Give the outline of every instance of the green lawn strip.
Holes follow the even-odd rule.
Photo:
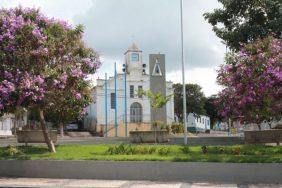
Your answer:
[[[93,160],[120,161],[183,161],[200,162],[243,163],[282,163],[282,146],[277,146],[275,147],[259,145],[250,145],[220,146],[207,146],[207,153],[203,153],[201,146],[190,146],[183,149],[185,146],[177,145],[148,145],[144,144],[140,145],[112,145],[61,145],[56,147],[57,153],[53,154],[48,152],[47,148],[43,146],[15,147],[8,148],[6,147],[0,147],[0,159],[4,159],[13,160],[17,159],[22,160]],[[109,154],[109,148],[116,149],[114,152],[120,152],[117,154]],[[149,152],[151,148],[151,154]]]

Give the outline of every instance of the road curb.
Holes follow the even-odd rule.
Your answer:
[[[117,180],[137,180],[162,181],[202,182],[231,183],[282,183],[282,164],[268,163],[209,163],[187,162],[156,162],[150,161],[144,162],[138,161],[58,161],[36,160],[0,160],[0,177],[15,177],[50,178],[79,179],[94,179]]]

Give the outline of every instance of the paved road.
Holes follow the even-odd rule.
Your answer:
[[[53,179],[31,178],[0,178],[0,187],[59,187],[64,188],[83,187],[116,188],[167,188],[165,187],[174,188],[219,188],[217,187],[231,188],[278,188],[282,187],[282,184],[221,184],[205,182],[188,183],[180,182],[164,182],[142,181],[132,181],[110,180],[95,180],[61,179]]]
[[[108,144],[125,143],[129,142],[129,140],[125,138],[113,138],[95,137],[69,137],[59,138],[58,136],[58,140],[57,144],[60,145],[73,145],[78,144],[82,145],[97,144]],[[11,137],[11,138],[4,139],[0,139],[0,146],[15,145],[25,145],[22,143],[17,143],[17,141],[15,137]],[[31,145],[47,145],[45,144],[41,144],[38,143],[34,144],[28,144]]]
[[[130,143],[130,142],[129,138],[114,138],[94,137],[66,137],[62,138],[58,138],[58,140],[57,144],[62,145],[72,145],[79,144],[83,145],[94,144],[107,144],[126,143]],[[191,145],[229,145],[244,144],[243,138],[242,137],[234,136],[229,137],[227,136],[218,136],[216,137],[212,136],[210,137],[205,136],[201,137],[192,137],[188,138],[188,144]],[[21,143],[21,144],[17,143],[17,141],[15,137],[10,137],[12,138],[4,139],[0,139],[0,148],[1,146],[14,145],[25,145]],[[163,144],[183,144],[183,137],[171,137],[169,142]],[[35,144],[38,145],[46,145],[44,144]],[[28,144],[31,145],[35,145],[33,144]]]

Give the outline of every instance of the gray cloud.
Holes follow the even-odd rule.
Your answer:
[[[105,0],[107,1],[96,0],[84,15],[74,17],[74,22],[83,24],[85,27],[85,41],[105,57],[104,68],[106,69],[112,66],[112,60],[123,61],[123,54],[129,45],[134,41],[144,52],[145,61],[147,62],[149,53],[166,53],[167,71],[180,69],[180,12],[178,0],[118,0]],[[204,12],[209,11],[219,6],[216,0],[186,0],[184,3],[184,38],[185,54],[187,63],[187,67],[191,68],[202,67],[213,67],[223,62],[224,47],[211,30],[211,26],[205,21],[202,15]]]
[[[181,81],[180,70],[180,15],[179,0],[75,0],[1,0],[0,6],[8,8],[20,5],[27,7],[40,7],[44,14],[66,20],[73,24],[77,24],[82,23],[85,27],[85,42],[101,54],[103,60],[103,64],[101,68],[92,78],[103,77],[105,72],[112,76],[114,62],[122,63],[124,58],[123,54],[131,43],[134,41],[144,53],[144,61],[148,64],[148,53],[166,53],[167,73],[167,79],[176,82]],[[197,83],[203,87],[203,91],[208,95],[215,94],[219,89],[215,82],[216,75],[213,69],[223,62],[225,48],[220,42],[213,32],[211,27],[203,18],[203,13],[211,11],[220,6],[217,0],[184,0],[184,41],[186,65],[186,77],[188,82]]]

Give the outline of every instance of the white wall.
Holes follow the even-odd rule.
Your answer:
[[[149,90],[149,75],[142,75],[135,76],[127,75],[127,121],[130,122],[130,107],[132,103],[137,102],[142,105],[143,117],[143,122],[150,122],[150,105],[149,101],[147,97],[139,98],[136,95],[134,98],[130,98],[130,85],[134,85],[134,89],[137,94],[138,86],[141,85],[144,90]],[[105,124],[105,98],[104,81],[100,82],[96,84],[100,84],[96,88],[97,95],[96,102],[96,111],[94,110],[93,112],[97,118],[97,124]],[[119,73],[117,81],[117,112],[118,122],[124,121],[125,98],[124,93],[124,75]],[[112,76],[107,83],[107,104],[108,124],[114,124],[115,116],[115,109],[111,109],[111,93],[115,93],[114,86],[114,79]]]
[[[127,122],[130,122],[130,107],[132,103],[137,102],[142,105],[143,123],[150,123],[151,119],[150,106],[150,102],[148,98],[144,96],[142,98],[138,98],[138,96],[134,96],[134,98],[130,98],[130,85],[134,85],[135,94],[136,92],[137,94],[138,86],[142,86],[145,91],[150,89],[149,75],[137,74],[132,75],[127,73]],[[95,90],[93,93],[95,103],[92,103],[88,108],[88,117],[97,118],[97,124],[105,124],[105,91],[104,86],[105,80],[101,79],[97,81],[97,85]],[[118,123],[123,122],[124,120],[125,99],[124,94],[124,74],[118,74],[117,85],[117,111]],[[115,93],[114,86],[114,78],[111,76],[107,82],[107,104],[108,124],[114,124],[115,118],[115,109],[111,109],[111,93]],[[174,101],[173,96],[166,106],[167,110],[167,123],[170,124],[174,121]],[[172,83],[168,81],[167,96],[173,94]]]
[[[174,95],[174,89],[173,91],[172,85],[173,83],[171,82],[167,82],[166,85],[166,94],[167,96],[172,95],[170,99],[167,103],[166,105],[167,119],[167,124],[172,124],[170,123],[174,122],[174,98],[173,93]]]
[[[7,116],[3,116],[2,118],[1,116],[0,123],[0,136],[5,136],[12,135],[12,131],[11,130],[13,126],[13,122],[11,117]]]
[[[207,116],[200,115],[199,117],[195,116],[193,113],[189,113],[188,117],[187,118],[187,126],[190,127],[196,127],[196,129],[203,130],[209,130],[210,128],[210,118]]]

